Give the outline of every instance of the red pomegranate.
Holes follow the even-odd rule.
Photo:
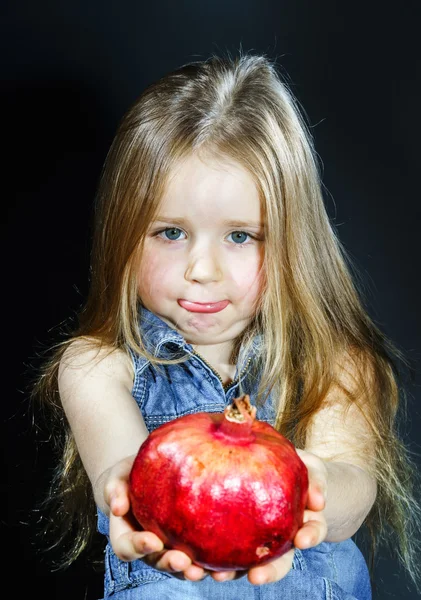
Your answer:
[[[154,532],[163,542],[166,547],[183,551],[198,565],[210,570],[243,570],[269,562],[292,548],[294,536],[302,524],[308,489],[307,469],[290,442],[270,425],[256,419],[256,408],[251,406],[248,395],[236,399],[221,413],[198,413],[184,416],[162,425],[152,432],[141,446],[130,473],[129,486],[132,510],[143,530]]]

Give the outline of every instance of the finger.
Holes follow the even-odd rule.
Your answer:
[[[326,491],[324,484],[316,479],[311,482],[309,487],[307,501],[307,507],[312,511],[320,511],[325,508],[326,500]]]
[[[216,571],[210,574],[212,578],[216,581],[220,582],[229,581],[236,579],[245,575],[247,571],[236,572],[238,571],[220,571],[216,572]]]
[[[292,549],[279,558],[265,565],[252,568],[248,573],[248,581],[254,585],[259,585],[276,582],[284,577],[290,570],[292,566],[294,554],[294,549]]]
[[[157,538],[154,540],[149,538],[145,539],[142,538],[143,532],[136,533],[128,532],[119,536],[117,540],[112,543],[114,553],[122,560],[127,562],[142,558],[151,554],[162,551],[163,545],[161,541]]]
[[[124,517],[116,517],[111,514],[110,521],[110,540],[114,551],[117,556],[123,560],[133,560],[144,557],[145,555],[162,551],[164,547],[162,542],[153,532],[144,532],[134,531],[130,522]]]
[[[308,520],[297,533],[294,539],[294,545],[301,549],[305,549],[316,546],[326,538],[327,532],[327,526],[326,522],[323,518],[322,520]]]
[[[309,452],[297,449],[297,452],[305,464],[308,470],[309,480],[309,487],[308,492],[307,505],[310,510],[323,510],[325,506],[327,494],[328,472],[326,464],[321,458]]]
[[[192,565],[191,559],[184,553],[180,551],[176,550],[169,550],[165,551],[155,558],[154,563],[155,568],[167,572],[171,573],[184,572]],[[148,558],[148,564],[149,562],[149,556]]]
[[[133,546],[135,551],[143,556],[160,552],[164,551],[164,545],[158,536],[151,532],[136,532],[132,534],[132,540]]]
[[[104,498],[106,503],[110,506],[110,510],[116,515],[120,516],[128,511],[130,505],[128,493],[129,491],[128,483],[121,479],[113,479],[108,480],[104,488]]]
[[[309,485],[307,502],[307,506],[310,510],[319,511],[325,508],[327,493],[327,479],[325,474],[321,470],[309,467]]]
[[[110,499],[110,512],[117,517],[121,517],[127,514],[130,508],[130,500],[128,495],[127,488],[121,487]]]
[[[208,573],[207,571],[198,565],[192,564],[186,568],[184,571],[184,578],[189,580],[192,581],[198,581],[204,578]]]
[[[324,522],[325,522],[325,520],[324,513],[319,511],[312,511],[307,509],[304,511],[303,524],[305,524],[311,521]]]
[[[133,457],[128,457],[115,465],[109,471],[108,479],[106,480],[104,488],[104,498],[109,506],[113,496],[127,495],[128,491],[128,481],[131,468],[133,461]]]

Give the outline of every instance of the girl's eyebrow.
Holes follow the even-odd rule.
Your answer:
[[[260,222],[252,221],[232,220],[228,220],[223,222],[223,224],[228,226],[231,227],[247,227],[264,228],[264,224]]]
[[[154,219],[154,222],[167,223],[175,224],[180,225],[184,225],[184,224],[189,222],[187,218],[187,220],[182,218],[172,217],[159,216]]]
[[[263,229],[264,228],[264,224],[260,222],[253,221],[233,220],[226,220],[221,223],[225,226],[242,228],[240,227],[251,227]],[[189,219],[178,218],[176,217],[171,217],[159,216],[154,219],[155,222],[168,223],[179,225],[185,225],[190,223]]]

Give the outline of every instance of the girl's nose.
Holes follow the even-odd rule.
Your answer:
[[[185,279],[192,282],[195,281],[201,283],[207,283],[215,281],[219,281],[222,277],[222,270],[220,262],[218,258],[217,253],[213,253],[208,251],[204,252],[203,250],[200,252],[190,254],[185,274]]]

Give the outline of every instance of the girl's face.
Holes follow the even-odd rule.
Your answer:
[[[262,289],[263,237],[263,216],[257,189],[251,176],[243,167],[229,159],[201,159],[196,156],[189,156],[175,170],[170,179],[156,218],[151,224],[146,237],[138,280],[138,291],[144,306],[150,310],[182,334],[186,341],[195,345],[213,345],[232,342],[246,327],[252,318]]]

